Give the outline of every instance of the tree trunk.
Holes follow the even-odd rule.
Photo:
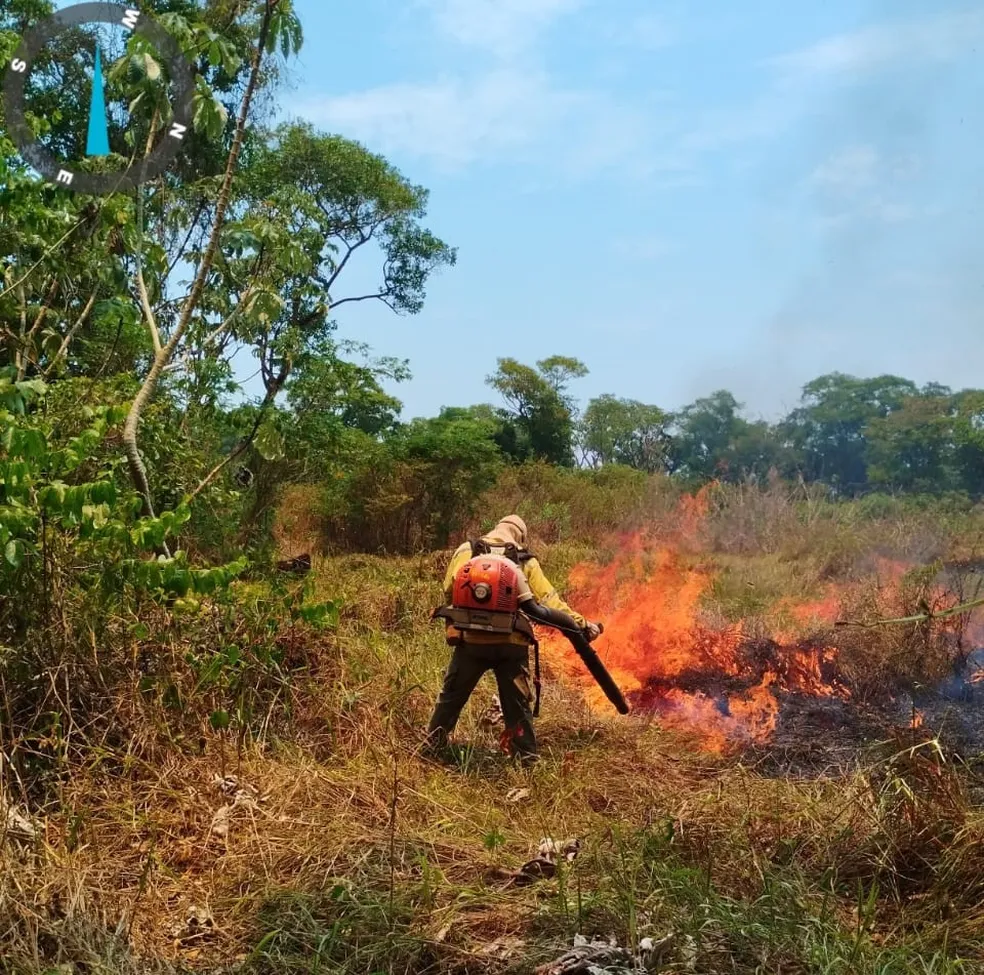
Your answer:
[[[179,322],[166,345],[156,352],[152,366],[132,404],[124,425],[123,442],[131,479],[142,498],[144,516],[154,517],[153,501],[145,465],[140,454],[138,443],[139,425],[143,412],[155,393],[159,380],[185,333],[201,297],[218,248],[249,112],[256,88],[273,12],[279,0],[266,0],[257,46],[248,83],[242,100],[234,137],[216,206],[215,218],[211,235],[189,295],[184,304]]]

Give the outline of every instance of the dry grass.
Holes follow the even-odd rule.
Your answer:
[[[243,747],[204,726],[200,743],[139,748],[104,765],[95,749],[63,779],[36,841],[7,840],[0,854],[0,972],[22,975],[74,963],[76,972],[235,971],[283,975],[304,972],[526,972],[566,947],[575,933],[618,936],[622,943],[669,936],[664,971],[817,973],[974,972],[984,965],[984,818],[968,796],[968,772],[955,769],[933,741],[897,740],[870,754],[863,770],[835,780],[768,779],[736,758],[713,757],[640,715],[622,719],[588,711],[578,697],[548,674],[539,731],[544,759],[534,771],[512,766],[495,748],[495,735],[478,724],[493,685],[482,685],[463,719],[459,736],[474,746],[453,769],[434,766],[415,756],[447,655],[439,628],[424,626],[446,556],[315,558],[313,599],[341,597],[346,603],[338,632],[301,649],[281,720]],[[767,628],[777,599],[815,595],[829,580],[825,568],[855,527],[819,528],[813,554],[793,557],[754,528],[786,510],[772,498],[766,519],[746,523],[742,554],[718,554],[725,569],[708,613],[757,616]],[[522,888],[507,888],[496,871],[521,866],[544,836],[581,838],[581,854],[559,877]],[[593,546],[550,543],[548,532],[539,547],[551,574],[559,577]],[[892,648],[868,645],[871,667]]]

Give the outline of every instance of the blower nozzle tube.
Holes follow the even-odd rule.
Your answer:
[[[620,714],[625,715],[631,711],[621,691],[590,644],[583,632],[567,614],[550,608],[534,601],[531,601],[522,607],[524,613],[534,620],[557,629],[565,635],[580,658],[612,704]]]

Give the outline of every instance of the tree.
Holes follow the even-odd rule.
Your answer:
[[[265,144],[255,147],[249,170],[237,182],[236,216],[225,232],[226,253],[217,266],[215,284],[204,303],[193,352],[192,396],[198,397],[203,381],[207,385],[216,360],[226,364],[241,349],[250,348],[258,359],[266,393],[260,405],[259,422],[275,402],[300,358],[306,357],[310,373],[312,353],[336,327],[330,313],[352,302],[379,301],[398,314],[417,314],[423,307],[426,283],[434,270],[455,264],[455,251],[418,223],[426,213],[427,191],[410,183],[383,158],[342,137],[319,134],[305,124],[280,127]],[[371,244],[382,257],[380,279],[376,287],[347,293],[342,289],[357,257],[373,253]],[[226,458],[228,463],[248,447],[259,426]]]
[[[340,441],[335,465],[326,473],[325,512],[329,537],[337,545],[365,550],[407,553],[445,546],[473,515],[479,500],[496,479],[504,461],[493,438],[495,422],[461,411],[445,411],[438,418],[416,419],[381,438],[372,438],[359,431],[350,431]]]
[[[735,476],[730,462],[733,447],[739,435],[744,432],[745,422],[738,414],[741,407],[733,395],[725,390],[720,390],[687,406],[677,415],[671,457],[674,471],[693,478],[707,480],[717,477]]]
[[[959,392],[952,397],[953,420],[954,462],[961,489],[976,498],[984,497],[984,391],[972,389]]]
[[[333,459],[345,430],[357,430],[370,437],[381,438],[396,433],[402,403],[383,389],[382,381],[403,382],[411,377],[407,362],[390,358],[370,359],[366,347],[347,344],[339,346],[326,339],[319,339],[299,360],[294,375],[287,386],[287,398],[291,413],[287,446],[288,453],[295,458],[294,465],[303,464],[303,477],[323,478]],[[340,356],[358,351],[365,359],[361,364]]]
[[[169,373],[194,328],[210,284],[233,194],[240,153],[248,143],[247,123],[255,122],[254,99],[277,72],[265,62],[276,47],[287,56],[300,44],[300,30],[289,0],[270,0],[248,5],[162,0],[155,11],[200,70],[196,89],[195,124],[182,165],[215,163],[222,176],[216,181],[212,172],[188,171],[189,185],[176,186],[174,174],[162,176],[132,196],[112,196],[98,205],[54,186],[36,184],[7,140],[0,143],[3,221],[0,249],[5,265],[5,281],[0,296],[0,321],[8,354],[19,376],[47,375],[79,360],[72,345],[91,327],[115,316],[119,334],[141,321],[144,343],[135,349],[142,378],[124,425],[122,440],[129,472],[149,517],[155,512],[153,494],[139,444],[140,421],[159,389],[168,387]],[[129,130],[138,137],[132,146],[117,126],[111,126],[110,145],[116,152],[140,152],[166,129],[165,72],[135,34],[107,72],[110,100],[125,100],[131,110]],[[45,100],[63,89],[62,69],[55,64],[32,75],[33,125],[39,136],[55,146],[69,137],[57,129],[63,116],[53,111],[45,118]],[[1,22],[0,44],[5,56],[17,39],[10,29],[32,14],[47,13],[21,1]],[[79,58],[68,57],[65,70],[84,73],[93,49],[84,36],[73,31],[59,39],[59,44],[77,44]],[[192,265],[192,281],[176,295],[171,273],[181,261]],[[233,120],[217,98],[223,94],[239,106]]]
[[[738,427],[731,449],[731,466],[743,478],[752,477],[762,482],[774,473],[782,476],[791,477],[798,471],[797,453],[783,438],[779,429],[765,421],[751,421],[742,420]]]
[[[501,454],[493,439],[495,428],[491,423],[474,416],[453,418],[443,415],[438,418],[415,420],[401,430],[394,444],[396,457],[413,467],[418,488],[417,495],[427,513],[429,541],[440,547],[446,546],[452,536],[475,511],[480,498],[494,483],[502,465]]]
[[[486,382],[501,395],[507,404],[502,416],[516,427],[518,459],[532,457],[567,466],[573,464],[574,402],[567,392],[569,383],[588,374],[587,367],[577,359],[559,356],[553,356],[537,363],[535,369],[510,358],[498,359],[498,370]]]
[[[503,459],[515,461],[523,457],[519,433],[515,424],[510,417],[490,404],[479,404],[468,407],[443,407],[438,417],[449,421],[474,420],[484,424],[491,432],[491,438],[498,448]]]
[[[863,489],[868,481],[867,473],[865,431],[870,423],[901,408],[907,399],[918,394],[918,387],[912,381],[889,375],[860,380],[837,372],[814,379],[803,388],[802,406],[792,412],[783,425],[783,435],[800,454],[804,476],[809,480],[824,481],[842,492],[856,492]]]
[[[197,311],[218,253],[236,172],[252,101],[259,82],[262,62],[268,47],[276,44],[279,39],[270,29],[276,23],[285,38],[294,31],[282,18],[289,16],[287,0],[264,0],[259,20],[256,46],[252,54],[250,74],[241,99],[235,130],[215,204],[214,218],[187,297],[181,302],[176,324],[165,341],[162,336],[143,273],[142,264],[138,259],[136,281],[141,304],[155,350],[152,364],[131,406],[124,425],[122,439],[131,477],[142,499],[144,515],[154,517],[153,495],[147,476],[147,471],[138,446],[138,435],[141,416],[154,395],[165,371],[169,366]]]
[[[864,454],[869,482],[875,487],[922,493],[942,492],[958,487],[954,461],[954,420],[951,397],[947,396],[919,396],[906,398],[897,409],[868,423],[864,430],[866,449]]]
[[[666,470],[670,440],[668,432],[671,416],[658,407],[629,399],[620,399],[608,393],[590,401],[580,422],[580,438],[586,461],[594,466],[617,463],[652,473]]]

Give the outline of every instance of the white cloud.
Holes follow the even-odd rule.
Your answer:
[[[840,195],[846,193],[855,193],[870,186],[875,180],[880,162],[879,153],[872,145],[861,145],[847,148],[836,152],[817,167],[808,179],[808,183],[820,192]]]
[[[833,153],[815,168],[804,183],[820,209],[819,227],[828,230],[845,228],[863,221],[889,225],[895,225],[938,214],[939,209],[916,205],[898,198],[908,191],[921,170],[920,160],[911,155],[887,157],[874,146],[865,144],[846,147]]]
[[[842,75],[853,76],[874,71],[900,62],[933,61],[950,61],[970,49],[984,37],[984,12],[949,14],[930,19],[872,26],[825,39],[805,48],[772,58],[767,62],[794,77],[807,78]]]
[[[502,58],[514,57],[532,45],[553,22],[581,7],[587,0],[419,0],[430,12],[438,28],[457,43],[486,50]]]
[[[350,135],[386,154],[404,154],[428,161],[447,171],[483,163],[539,164],[551,177],[577,179],[613,166],[633,167],[638,174],[652,168],[644,145],[653,128],[651,107],[635,102],[628,103],[599,89],[559,85],[539,63],[542,34],[560,19],[596,1],[592,0],[416,0],[418,8],[425,10],[437,35],[465,48],[481,49],[498,58],[496,62],[418,82],[400,82],[346,94],[308,97],[293,108],[295,113],[316,123]],[[656,20],[647,17],[642,23],[649,31],[648,42],[656,42]]]
[[[648,13],[636,17],[626,25],[612,23],[608,32],[610,38],[620,45],[652,51],[664,49],[674,44],[678,39],[678,33],[666,18],[657,14]]]
[[[446,168],[456,168],[492,154],[521,147],[550,117],[570,110],[564,97],[551,91],[545,78],[540,74],[526,75],[500,69],[470,80],[446,78],[426,83],[397,83],[350,94],[320,98],[300,106],[299,113],[321,124],[340,130],[387,153],[404,153],[429,159]]]
[[[537,164],[540,171],[575,178],[617,168],[623,176],[647,179],[651,185],[695,185],[703,159],[740,146],[769,141],[801,120],[815,101],[816,76],[874,70],[904,58],[954,58],[977,38],[984,38],[984,14],[949,15],[917,22],[872,27],[826,39],[767,61],[774,71],[760,94],[744,104],[708,108],[694,115],[656,93],[615,93],[560,84],[539,64],[542,34],[560,19],[590,5],[602,10],[597,0],[415,0],[429,15],[428,25],[454,44],[491,53],[499,62],[417,82],[401,82],[345,94],[311,98],[295,109],[301,115],[354,137],[387,154],[407,154],[450,171],[478,163]],[[812,176],[811,192],[828,194],[869,185],[876,162],[871,148],[857,147],[825,162]],[[623,27],[597,25],[601,44],[656,46],[671,42],[673,34],[659,15],[647,14]],[[902,220],[904,212],[889,200],[880,209],[885,219]],[[842,213],[829,206],[822,219],[840,221]]]
[[[320,125],[351,135],[385,154],[406,154],[431,161],[446,171],[485,161],[501,162],[504,155],[514,162],[528,161],[535,152],[559,173],[579,174],[604,168],[637,150],[641,118],[596,92],[554,88],[546,72],[502,67],[471,79],[447,78],[427,83],[400,83],[344,95],[310,99],[297,107],[297,113]]]

